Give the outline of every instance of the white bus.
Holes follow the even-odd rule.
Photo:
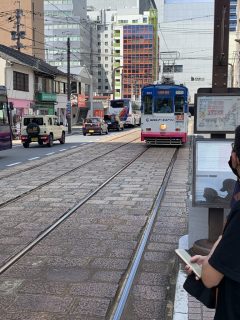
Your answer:
[[[128,127],[140,126],[141,122],[141,117],[140,108],[138,108],[137,104],[133,103],[130,99],[124,98],[122,99],[115,99],[110,101],[109,114],[114,114],[119,116],[121,121],[123,122],[125,127],[130,126]]]

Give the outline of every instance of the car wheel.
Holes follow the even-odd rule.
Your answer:
[[[66,133],[62,132],[62,136],[60,140],[59,139],[60,143],[60,144],[64,144],[65,142],[65,134]]]
[[[43,141],[41,140],[39,140],[38,143],[41,147],[43,145]]]
[[[86,133],[83,133],[83,136],[86,136]]]
[[[47,145],[48,147],[52,147],[53,145],[53,137],[51,133],[49,136],[49,139]]]
[[[29,148],[29,143],[28,142],[24,142],[23,145],[24,148]]]
[[[106,134],[108,134],[108,129],[106,129]]]

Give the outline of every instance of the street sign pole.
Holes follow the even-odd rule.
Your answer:
[[[68,36],[67,43],[67,103],[66,107],[67,111],[67,117],[68,129],[68,133],[71,134],[72,130],[72,118],[71,101],[71,90],[70,73],[70,39]]]

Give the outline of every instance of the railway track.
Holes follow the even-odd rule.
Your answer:
[[[4,248],[5,258],[1,265],[0,307],[1,313],[0,319],[36,319],[40,316],[47,319],[86,319],[90,320],[107,319],[120,319],[122,314],[147,242],[150,234],[170,176],[179,150],[172,148],[148,148],[144,145],[132,142],[97,159],[71,173],[51,182],[51,189],[56,191],[49,195],[50,186],[43,186],[40,190],[36,190],[31,194],[32,201],[25,197],[26,207],[31,208],[23,218],[30,217],[28,212],[32,212],[33,219],[28,221],[21,220],[17,214],[17,207],[23,210],[24,206],[24,198],[0,209],[0,214],[10,210],[19,224],[11,229],[22,231],[15,238],[16,243],[23,236],[21,248],[17,245],[12,251],[11,258]],[[62,190],[63,200],[57,207],[56,202],[51,199]],[[30,205],[47,196],[44,207],[39,201],[37,208]],[[97,173],[100,184],[96,184],[93,178]],[[88,186],[87,193],[81,191]],[[110,162],[113,167],[107,172],[106,168],[110,168]],[[78,190],[72,195],[74,189]],[[13,246],[14,241],[10,241]]]
[[[7,201],[0,203],[0,209],[25,197],[30,195],[34,192],[44,187],[49,185],[54,182],[78,170],[83,168],[85,166],[90,164],[95,161],[100,159],[105,156],[133,142],[138,140],[138,138],[134,139],[129,142],[125,143],[120,146],[113,148],[113,149],[91,159],[71,169],[69,169],[65,172],[51,179],[44,183],[40,184],[36,187],[32,188],[32,189],[22,193],[21,194],[17,196],[7,200]],[[25,173],[30,170],[34,170],[40,167],[41,166],[46,166],[46,161],[44,164],[32,166],[33,167],[26,169],[28,170],[20,170],[21,173]],[[4,197],[0,200],[0,201],[4,201]],[[78,153],[80,152],[75,152],[76,155],[80,154]],[[59,159],[60,158],[56,159],[59,160]],[[47,162],[50,163],[50,161]]]
[[[67,151],[63,154],[54,155],[49,157],[46,159],[42,160],[42,159],[37,162],[39,163],[33,165],[30,163],[25,164],[20,167],[20,166],[14,168],[10,168],[7,170],[1,170],[0,173],[0,180],[5,179],[11,177],[15,177],[15,175],[20,173],[24,173],[28,171],[36,169],[40,167],[45,166],[52,160],[48,160],[50,159],[54,159],[54,161],[58,161],[65,158],[66,156],[69,157],[73,155],[77,155],[90,146],[88,144],[84,144],[84,146],[80,146],[73,149]],[[112,137],[108,137],[106,138],[108,143],[121,141],[124,138],[132,135],[133,131],[129,131],[131,132],[125,132],[120,135]],[[137,132],[139,131],[134,131]]]

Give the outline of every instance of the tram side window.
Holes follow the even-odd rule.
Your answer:
[[[175,113],[183,113],[184,111],[184,97],[182,96],[176,96],[175,99]]]
[[[144,114],[152,114],[152,95],[146,95],[145,97],[144,95],[143,102],[143,106]]]
[[[4,104],[1,103],[0,106],[0,124],[7,124],[8,122],[8,118],[6,105],[5,107]]]
[[[155,108],[154,112],[157,113],[171,113],[172,111],[172,106],[171,99],[169,98],[157,98],[156,101]]]

